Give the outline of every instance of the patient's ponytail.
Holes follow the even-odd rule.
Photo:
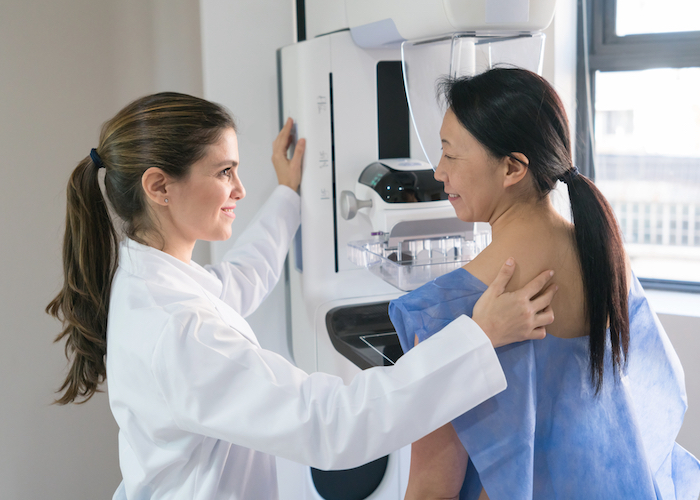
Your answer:
[[[150,210],[141,183],[143,172],[152,167],[157,167],[174,180],[184,179],[188,174],[191,165],[205,156],[210,145],[215,144],[227,128],[235,131],[235,123],[226,109],[217,104],[186,94],[164,92],[143,97],[129,104],[103,126],[98,145],[75,169],[68,183],[66,229],[63,247],[64,283],[61,291],[45,310],[63,322],[63,329],[55,341],[66,340],[65,353],[70,362],[69,372],[58,392],[64,394],[55,402],[63,404],[88,401],[106,378],[107,322],[111,287],[118,261],[118,237],[98,182],[98,172],[103,166],[105,193],[111,208],[119,219],[125,236],[140,242],[162,240],[158,224]]]
[[[106,376],[105,363],[107,317],[111,282],[116,268],[117,236],[109,216],[107,206],[98,182],[98,167],[89,155],[77,167],[71,175],[67,190],[66,227],[63,246],[64,282],[63,288],[46,309],[49,314],[62,320],[64,329],[56,338],[56,342],[66,339],[65,354],[72,362],[67,377],[58,391],[64,394],[55,402],[65,405],[81,397],[85,402],[96,392]]]
[[[627,297],[626,268],[622,238],[612,209],[595,185],[572,165],[569,126],[561,100],[546,80],[530,71],[514,68],[496,68],[476,76],[443,80],[440,91],[461,124],[497,159],[519,153],[525,155],[538,193],[543,198],[549,194],[559,180],[565,182],[569,189],[577,251],[582,273],[585,301],[585,312],[589,326],[590,360],[591,379],[597,393],[603,385],[608,324],[614,374],[618,374],[626,362],[629,340],[629,323]]]
[[[606,329],[609,324],[609,335],[612,351],[612,363],[617,372],[625,364],[629,341],[629,319],[628,312],[626,268],[622,238],[612,208],[593,182],[581,175],[569,176],[565,174],[562,178],[568,186],[575,236],[582,273],[585,297],[586,313],[590,328],[589,341],[591,376],[597,391],[601,389],[603,378],[606,341]]]

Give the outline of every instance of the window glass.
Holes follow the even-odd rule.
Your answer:
[[[595,80],[595,125],[596,156],[595,161],[596,183],[613,206],[624,236],[626,247],[638,277],[692,281],[700,281],[700,91],[700,68],[660,69],[620,72],[597,72]]]
[[[617,0],[616,21],[616,32],[618,36],[642,34],[695,31],[700,30],[700,0]]]

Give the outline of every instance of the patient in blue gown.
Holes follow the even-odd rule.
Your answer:
[[[669,340],[630,269],[611,207],[595,186],[572,166],[567,120],[559,98],[548,83],[533,73],[517,69],[494,69],[475,77],[444,81],[442,88],[448,107],[441,131],[443,154],[434,176],[442,182],[460,220],[490,222],[493,242],[467,266],[439,278],[391,303],[389,312],[405,352],[462,314],[471,315],[474,305],[498,271],[499,263],[512,255],[517,263],[510,289],[515,289],[545,268],[554,269],[558,291],[552,304],[556,316],[546,338],[497,349],[508,383],[508,389],[413,445],[407,499],[453,498],[468,499],[697,499],[700,494],[700,462],[675,442],[687,406],[683,370]],[[558,180],[567,183],[571,203],[572,223],[560,216],[547,197]]]

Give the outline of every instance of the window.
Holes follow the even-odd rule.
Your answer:
[[[625,36],[639,34],[670,33],[700,31],[700,4],[695,0],[616,0],[615,30],[617,36]]]
[[[579,13],[578,94],[576,161],[582,171],[592,177],[613,206],[636,274],[646,286],[700,291],[700,0],[581,0]]]

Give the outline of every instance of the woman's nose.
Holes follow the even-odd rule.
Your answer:
[[[444,182],[445,181],[445,177],[444,170],[445,169],[441,168],[442,164],[442,158],[434,169],[434,178],[440,182]]]
[[[239,200],[243,199],[246,195],[246,191],[242,183],[236,175],[232,182],[232,187],[230,197],[235,200]]]

